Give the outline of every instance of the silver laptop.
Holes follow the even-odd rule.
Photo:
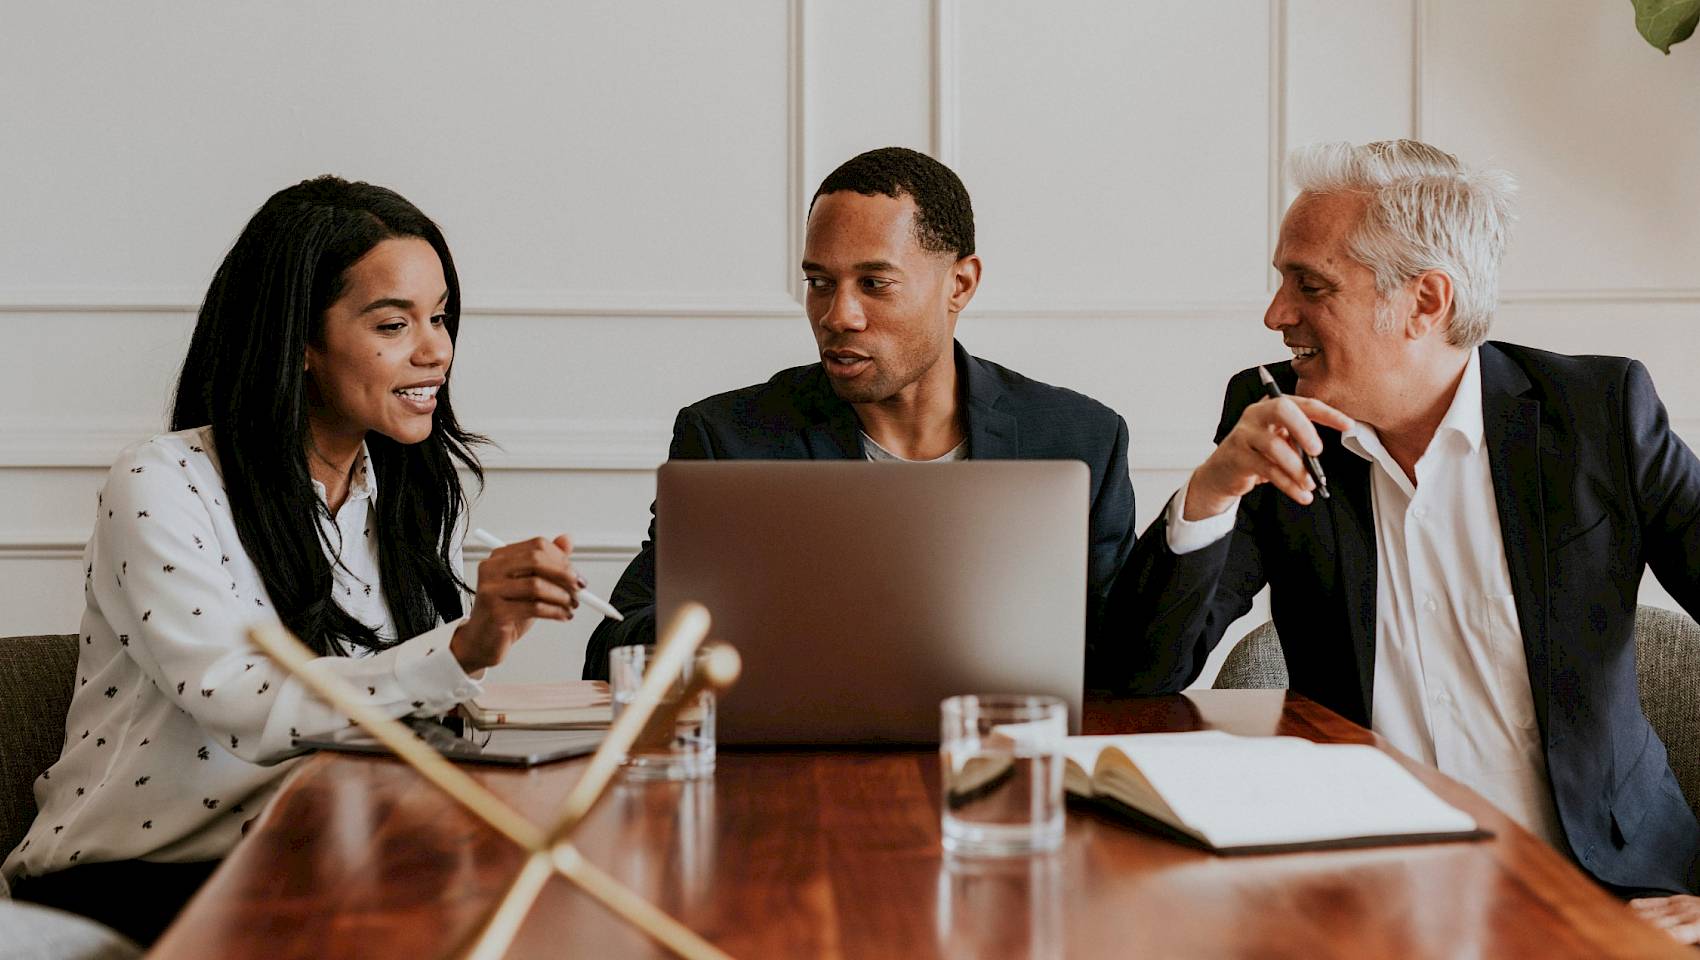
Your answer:
[[[721,744],[937,743],[940,700],[961,693],[1031,693],[1058,696],[1069,704],[1071,732],[1078,732],[1083,685],[1089,470],[1074,461],[966,461],[938,464],[873,463],[856,461],[673,461],[660,467],[657,498],[657,600],[660,626],[686,601],[702,602],[714,618],[711,637],[733,643],[743,656],[744,675],[719,701],[717,738]]]

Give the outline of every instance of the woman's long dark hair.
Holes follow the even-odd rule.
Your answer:
[[[341,295],[349,268],[386,238],[421,237],[438,252],[447,286],[446,327],[452,342],[458,335],[460,292],[452,258],[439,228],[407,200],[386,188],[324,176],[285,189],[270,197],[244,228],[209,286],[177,385],[170,427],[176,431],[210,424],[237,532],[284,624],[320,655],[345,655],[357,648],[379,650],[461,616],[464,583],[450,562],[451,537],[466,502],[456,470],[457,461],[483,482],[482,470],[470,447],[485,440],[460,428],[453,414],[448,381],[437,392],[432,431],[425,441],[406,446],[373,431],[367,438],[371,469],[378,479],[375,509],[382,592],[398,631],[397,638],[382,637],[337,605],[320,519],[328,512],[312,488],[307,457],[311,440],[308,417],[309,392],[304,364],[308,344],[322,344],[325,310]]]

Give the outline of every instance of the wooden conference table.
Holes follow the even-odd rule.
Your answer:
[[[1046,857],[999,862],[947,862],[940,848],[936,751],[723,751],[713,780],[689,784],[615,784],[578,836],[585,855],[738,958],[1049,957],[1445,957],[1693,957],[1594,885],[1573,866],[1470,791],[1437,772],[1406,763],[1445,799],[1467,810],[1496,835],[1486,841],[1225,858],[1180,846],[1085,807],[1070,806],[1064,849]],[[301,764],[240,845],[150,955],[163,958],[435,958],[471,931],[521,865],[520,851],[396,761],[321,754]],[[1199,691],[1180,696],[1087,703],[1086,733],[1218,728],[1242,734],[1290,734],[1317,740],[1382,744],[1379,738],[1309,700],[1281,691]],[[614,957],[667,955],[556,876],[526,920],[511,957]],[[522,772],[476,767],[478,779],[537,822],[546,822],[585,764],[581,760]]]

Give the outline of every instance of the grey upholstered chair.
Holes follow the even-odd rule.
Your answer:
[[[1289,680],[1283,653],[1273,621],[1267,621],[1246,634],[1228,654],[1213,685],[1216,689],[1283,689],[1288,686]]]
[[[1636,660],[1642,710],[1666,747],[1671,766],[1692,809],[1700,816],[1700,625],[1682,613],[1641,604],[1636,615]],[[1219,689],[1262,689],[1287,687],[1288,679],[1284,656],[1272,621],[1255,628],[1229,653],[1213,686]]]
[[[1700,681],[1700,625],[1682,613],[1642,604],[1636,613],[1637,669],[1642,710],[1667,749],[1669,762],[1692,809],[1700,816]]]
[[[59,756],[63,745],[65,720],[75,681],[78,654],[76,634],[0,637],[0,859],[20,842],[37,813],[32,789],[35,781]]]

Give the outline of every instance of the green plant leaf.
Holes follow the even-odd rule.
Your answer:
[[[1691,37],[1700,21],[1700,0],[1630,0],[1635,8],[1637,29],[1648,42],[1668,55],[1672,45]]]

